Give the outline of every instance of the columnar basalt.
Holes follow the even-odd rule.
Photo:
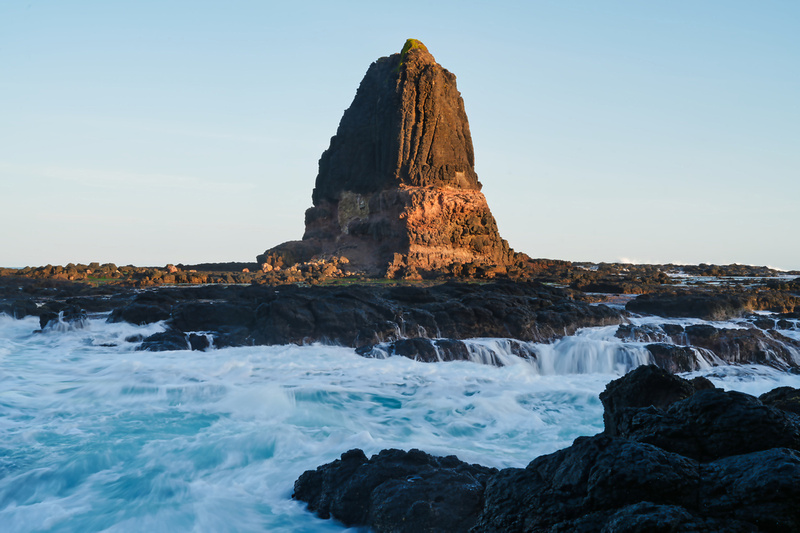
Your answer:
[[[370,66],[351,105],[345,112],[328,149],[322,154],[312,198],[314,206],[306,211],[304,240],[285,243],[269,250],[257,258],[261,264],[277,256],[290,255],[298,260],[307,260],[314,256],[343,256],[349,258],[351,268],[373,275],[404,276],[423,275],[446,271],[454,274],[471,273],[478,267],[485,272],[503,273],[518,257],[500,236],[474,169],[474,153],[467,117],[454,75],[439,65],[421,42],[409,39],[400,53],[379,59]]]

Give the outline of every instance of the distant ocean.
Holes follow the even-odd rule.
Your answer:
[[[38,319],[15,320],[0,314],[0,531],[108,532],[343,531],[341,524],[316,518],[290,498],[294,480],[305,470],[333,460],[348,449],[360,447],[369,455],[385,448],[417,449],[496,467],[523,466],[535,457],[568,446],[577,437],[602,431],[602,407],[597,396],[608,382],[647,360],[645,348],[613,338],[614,328],[590,328],[554,344],[538,346],[539,365],[504,353],[504,368],[471,362],[421,363],[403,357],[364,359],[348,348],[318,345],[229,348],[209,351],[137,352],[135,340],[164,329],[160,324],[138,327],[123,323],[109,324],[102,315],[90,319],[78,329],[64,324],[37,334]],[[800,377],[763,367],[710,366],[701,372],[721,387],[759,394],[785,384],[800,388]],[[503,350],[503,342],[480,340],[489,350]]]

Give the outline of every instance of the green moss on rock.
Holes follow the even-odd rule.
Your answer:
[[[428,52],[427,47],[420,41],[416,39],[407,39],[401,51],[401,62],[404,61],[407,54],[410,50],[415,49],[419,49],[423,51]]]

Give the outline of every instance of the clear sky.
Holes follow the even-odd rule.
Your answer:
[[[2,0],[0,10],[0,266],[103,262],[154,266],[181,262],[250,261],[270,246],[301,237],[319,160],[371,61],[400,50],[406,38],[422,39],[439,63],[457,75],[473,135],[477,171],[502,234],[515,249],[535,257],[587,261],[746,263],[800,270],[800,1],[783,1],[451,1],[112,1]]]

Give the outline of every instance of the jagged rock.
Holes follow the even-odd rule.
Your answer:
[[[482,497],[488,476],[495,473],[496,469],[464,463],[454,456],[434,457],[417,450],[384,450],[368,460],[361,450],[355,449],[342,454],[340,459],[303,474],[295,483],[293,498],[308,502],[309,508],[323,518],[333,516],[348,526],[369,524],[374,530],[415,533],[420,532],[466,531],[473,525],[482,506]]]
[[[74,305],[65,305],[55,302],[51,302],[40,311],[39,318],[41,331],[47,328],[58,328],[62,325],[68,328],[82,328],[86,324],[87,316],[87,312],[83,309]]]
[[[137,347],[138,350],[153,351],[160,351],[183,350],[192,349],[185,333],[172,329],[166,331],[154,334],[144,339],[141,344]]]
[[[191,350],[197,350],[201,351],[205,350],[211,346],[211,344],[209,341],[208,336],[200,334],[194,333],[188,334],[188,342]]]
[[[632,409],[636,410],[643,407],[665,408],[677,401],[687,398],[699,390],[714,388],[713,383],[701,377],[696,383],[683,379],[657,366],[648,365],[636,368],[621,378],[611,381],[599,396],[604,408],[604,422],[606,434],[613,436],[619,435],[618,426],[620,419],[627,418]]]
[[[135,324],[148,324],[168,319],[170,317],[172,305],[176,304],[176,300],[164,292],[148,291],[138,295],[135,300],[124,306],[114,309],[107,320],[112,323],[123,321]]]
[[[766,330],[775,328],[776,321],[773,319],[765,317],[757,317],[751,322],[757,327]]]
[[[572,300],[567,292],[535,283],[502,281],[487,284],[447,283],[429,287],[331,286],[289,286],[271,287],[258,285],[221,287],[217,285],[164,291],[174,303],[169,307],[159,308],[150,292],[139,294],[113,315],[114,319],[130,319],[138,323],[169,315],[167,323],[171,329],[184,333],[207,332],[214,336],[214,346],[268,345],[293,343],[322,342],[361,348],[366,356],[376,344],[400,341],[394,353],[424,360],[459,360],[468,358],[467,349],[459,340],[480,337],[514,338],[523,341],[549,341],[571,333],[581,327],[619,323],[622,319],[620,311],[601,305],[592,305]],[[182,341],[170,344],[169,349],[179,349]],[[414,338],[424,338],[416,344]],[[487,362],[499,365],[499,360]],[[432,345],[428,338],[436,338]]]
[[[685,327],[672,324],[663,324],[659,326],[648,324],[637,326],[630,324],[623,324],[618,327],[615,336],[624,340],[650,343],[646,347],[658,365],[673,372],[693,371],[699,368],[698,354],[703,351],[710,356],[711,361],[722,361],[735,364],[758,364],[771,366],[782,370],[800,367],[800,342],[772,330],[764,331],[756,327],[734,328],[718,328],[710,324],[697,324]]]
[[[795,414],[762,404],[757,398],[738,392],[709,389],[698,391],[682,401],[676,402],[665,409],[653,407],[618,411],[613,426],[616,435],[655,445],[659,448],[701,461],[709,461],[731,456],[763,451],[771,448],[782,447],[800,451],[800,418]]]
[[[28,300],[15,300],[12,304],[8,306],[8,314],[16,319],[20,319],[30,315],[37,315],[38,311],[38,307],[35,302]]]
[[[345,112],[328,149],[322,154],[312,198],[313,206],[306,211],[304,240],[280,244],[257,257],[258,264],[282,262],[289,265],[314,257],[344,256],[350,260],[352,269],[370,274],[410,279],[442,271],[458,274],[481,273],[489,276],[506,273],[509,266],[519,259],[500,236],[474,169],[474,153],[467,117],[454,75],[439,65],[423,44],[415,40],[408,40],[401,53],[379,59],[370,66],[351,105]]]
[[[772,390],[760,396],[759,399],[763,404],[800,415],[800,389],[784,386]]]
[[[533,349],[525,343],[514,339],[503,339],[501,353],[485,347],[477,350],[474,344],[472,350],[464,340],[448,339],[409,338],[373,345],[368,345],[357,348],[357,353],[364,356],[378,358],[397,355],[406,357],[423,362],[473,361],[494,366],[504,366],[503,358],[509,353],[521,358],[536,359],[537,355]]]
[[[645,346],[650,353],[656,365],[672,373],[687,372],[698,370],[700,367],[696,350],[691,347],[665,343],[652,343]]]
[[[774,331],[766,332],[756,328],[733,329],[729,328],[717,328],[711,325],[702,324],[685,327],[683,338],[690,345],[710,350],[721,359],[729,363],[740,364],[760,364],[774,367],[783,370],[800,366],[800,342],[782,335]]]
[[[626,304],[626,309],[633,312],[650,314],[667,317],[691,317],[712,320],[723,320],[742,316],[746,311],[750,310],[745,299],[737,295],[722,293],[683,293],[664,292],[640,295]]]
[[[602,435],[577,439],[571,447],[536,459],[524,469],[507,469],[490,478],[486,488],[484,509],[472,532],[527,531],[703,531],[707,532],[792,531],[800,527],[800,514],[795,501],[800,494],[800,455],[796,451],[779,448],[702,463],[645,443]],[[657,515],[667,523],[653,523]]]

